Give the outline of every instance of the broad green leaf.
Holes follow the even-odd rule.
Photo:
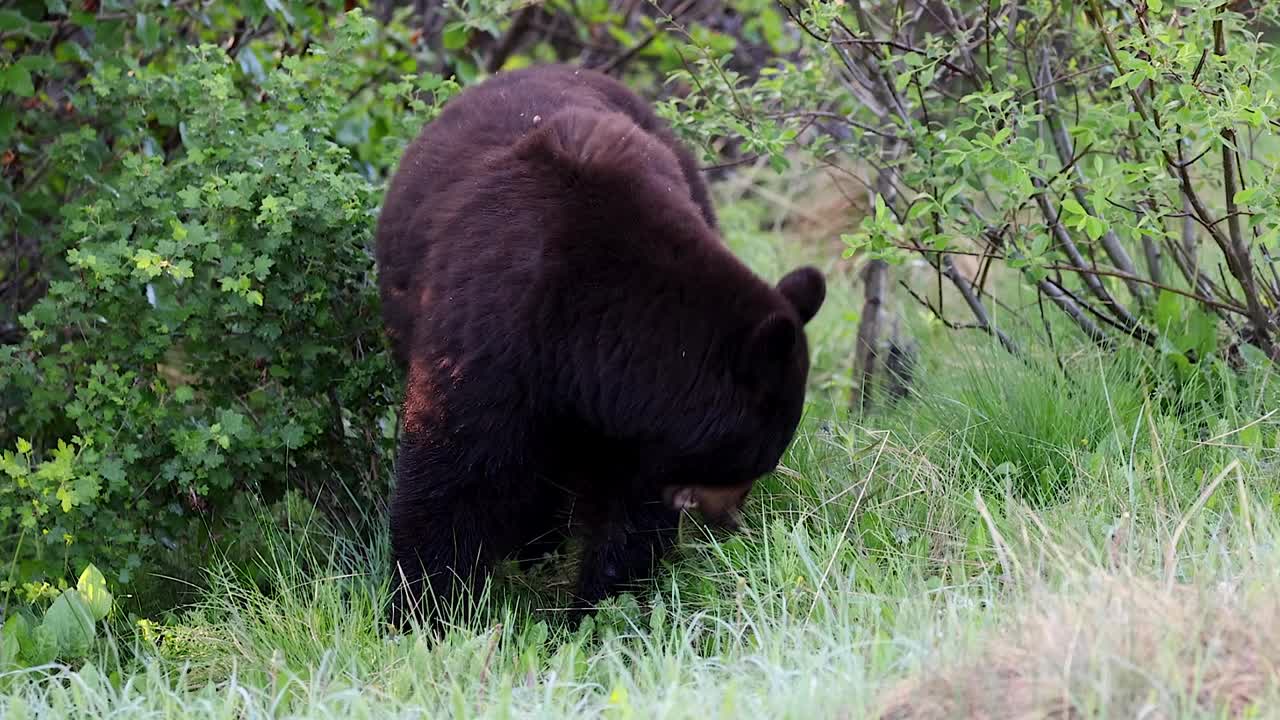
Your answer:
[[[0,673],[17,664],[21,654],[23,643],[30,643],[30,624],[21,614],[15,613],[8,618],[0,632]]]
[[[23,647],[21,656],[23,663],[29,666],[36,666],[43,665],[53,662],[58,656],[58,640],[54,630],[43,623],[31,629],[29,642]]]
[[[54,635],[59,656],[70,658],[83,657],[88,651],[95,635],[94,619],[78,591],[73,589],[68,589],[61,594],[50,607],[43,620],[42,627],[47,627]]]
[[[156,48],[159,44],[160,40],[160,25],[144,13],[137,13],[135,16],[135,29],[137,36],[145,48],[150,49]]]
[[[19,12],[12,10],[0,10],[0,32],[9,33],[26,29],[30,23],[28,19]]]
[[[111,612],[113,596],[108,590],[105,578],[95,565],[89,564],[82,573],[77,582],[77,588],[86,606],[95,620],[102,620]]]
[[[527,629],[524,645],[531,647],[537,647],[545,644],[548,636],[548,628],[545,621],[539,621]]]
[[[1163,290],[1159,292],[1154,313],[1157,327],[1163,332],[1167,332],[1181,320],[1182,314],[1181,302],[1177,294]]]
[[[17,59],[17,64],[25,68],[31,72],[48,72],[54,69],[55,65],[54,60],[47,55],[27,55]]]
[[[1217,316],[1198,306],[1194,306],[1186,319],[1185,337],[1180,340],[1184,350],[1194,350],[1202,357],[1216,351],[1218,344],[1217,330],[1219,321]]]

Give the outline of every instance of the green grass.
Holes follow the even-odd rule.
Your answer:
[[[915,396],[890,411],[851,418],[841,402],[858,292],[839,278],[809,331],[815,360],[814,389],[804,422],[780,469],[752,493],[743,534],[712,537],[690,522],[678,550],[644,591],[609,602],[587,625],[569,627],[555,608],[563,604],[549,568],[499,578],[473,622],[442,635],[388,636],[379,621],[387,589],[386,547],[363,544],[297,509],[286,527],[264,520],[265,543],[253,568],[213,561],[198,599],[155,632],[141,633],[119,618],[113,639],[87,666],[41,668],[0,675],[0,717],[228,717],[861,718],[1066,717],[1202,717],[1265,716],[1280,698],[1280,493],[1280,422],[1271,375],[1224,380],[1216,393],[1190,392],[1143,363],[1081,351],[1057,365],[1029,368],[978,336],[958,340],[924,328],[926,362]],[[752,230],[757,212],[745,204],[725,217],[735,248],[768,278],[820,252],[790,249],[773,236]]]

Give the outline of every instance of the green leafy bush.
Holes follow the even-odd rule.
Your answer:
[[[50,282],[48,293],[22,319],[23,343],[0,348],[0,439],[7,449],[0,456],[0,535],[17,556],[7,586],[61,576],[66,566],[99,560],[119,569],[118,580],[128,582],[146,558],[167,558],[173,573],[247,518],[239,493],[250,491],[270,499],[299,488],[313,501],[335,501],[325,481],[336,476],[373,482],[360,497],[377,497],[384,473],[379,465],[393,438],[397,379],[383,348],[370,244],[380,186],[336,138],[351,131],[353,97],[368,96],[368,71],[357,58],[375,37],[374,25],[357,13],[340,22],[333,41],[301,55],[280,53],[278,68],[245,74],[221,48],[203,44],[174,66],[106,66],[87,80],[93,95],[122,113],[113,145],[119,166],[64,213],[62,233],[49,254],[62,256],[68,273]],[[368,101],[386,118],[398,115],[413,126],[384,127],[380,139],[358,138],[375,158],[395,158],[401,143],[457,86],[431,76],[381,83]],[[93,132],[62,136],[69,148]]]
[[[1276,99],[1279,55],[1271,43],[1280,12],[1276,3],[1110,3],[998,2],[909,3],[791,0],[779,3],[797,48],[750,72],[738,72],[731,58],[701,47],[682,48],[683,65],[671,77],[691,89],[662,103],[665,113],[681,134],[713,155],[736,142],[744,163],[766,160],[779,171],[807,161],[825,170],[853,208],[860,202],[840,186],[867,189],[867,208],[850,216],[845,256],[863,259],[866,298],[854,346],[853,407],[869,409],[879,369],[890,365],[895,288],[905,282],[921,312],[950,328],[988,332],[1011,354],[1026,357],[1035,351],[1013,340],[1015,334],[1063,350],[1091,342],[1107,352],[1137,346],[1176,383],[1202,383],[1218,371],[1273,366],[1280,357],[1280,207],[1274,190],[1280,109]]]

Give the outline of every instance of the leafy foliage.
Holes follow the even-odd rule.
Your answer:
[[[1105,347],[1131,340],[1147,345],[1185,370],[1213,358],[1280,361],[1280,289],[1274,267],[1280,220],[1267,180],[1276,173],[1277,55],[1256,33],[1277,12],[1273,6],[1235,13],[1249,4],[1158,3],[1104,4],[1091,1],[1061,6],[1051,3],[954,4],[955,17],[929,28],[921,16],[888,18],[823,2],[806,3],[809,15],[798,20],[827,45],[834,61],[856,75],[844,84],[858,104],[844,104],[839,111],[868,129],[862,146],[880,145],[879,185],[876,216],[845,238],[851,249],[894,263],[921,256],[960,289],[979,328],[994,331],[979,288],[950,269],[955,254],[975,254],[1009,269],[1089,339]],[[1183,307],[1175,295],[1190,302],[1184,309],[1200,313],[1188,337],[1171,334],[1170,318]],[[837,160],[854,149],[836,145],[826,158]]]
[[[369,77],[356,59],[377,28],[357,12],[338,25],[333,40],[300,55],[282,55],[279,68],[244,74],[218,46],[195,47],[181,64],[100,68],[87,79],[89,93],[119,110],[119,124],[111,141],[118,166],[97,181],[101,188],[69,206],[57,245],[68,271],[22,319],[24,343],[0,349],[0,385],[5,391],[2,468],[10,481],[0,486],[0,531],[17,549],[16,570],[9,584],[59,576],[64,565],[106,560],[127,583],[146,557],[166,550],[177,567],[240,522],[236,495],[249,489],[271,500],[296,485],[316,501],[324,499],[324,479],[336,473],[381,482],[376,469],[393,436],[397,378],[382,348],[370,242],[379,188],[338,140],[349,130],[350,99],[361,92]],[[456,87],[432,75],[380,85],[374,97],[384,116],[392,106],[407,123],[386,130],[374,160],[382,164]],[[84,128],[62,137],[70,146],[94,134]]]
[[[113,608],[113,596],[107,588],[106,577],[91,563],[81,573],[75,587],[62,589],[39,617],[26,608],[9,614],[0,630],[0,672],[19,667],[34,667],[58,661],[65,662],[87,658],[98,635],[98,624],[107,618]]]
[[[1081,338],[1109,350],[1129,343],[1145,346],[1180,379],[1215,371],[1219,362],[1234,369],[1280,359],[1280,286],[1276,241],[1280,219],[1268,179],[1277,173],[1278,55],[1263,34],[1280,19],[1280,7],[1258,3],[857,2],[790,0],[781,4],[795,48],[751,73],[737,70],[735,57],[687,47],[688,61],[671,76],[691,90],[665,100],[666,116],[710,157],[726,150],[741,150],[743,161],[767,160],[777,170],[807,159],[837,178],[851,178],[869,191],[868,212],[842,235],[848,257],[866,258],[868,296],[859,331],[857,358],[871,369],[880,350],[888,270],[912,260],[936,271],[927,300],[917,287],[913,298],[949,327],[978,329],[996,336],[1007,351],[1022,355],[1011,330],[1043,329],[1050,343],[1069,348]],[[1014,283],[1036,300],[1032,310],[1013,311],[1001,292]],[[977,274],[956,269],[964,257],[977,259]],[[1059,310],[1061,322],[1047,318],[1043,309]]]

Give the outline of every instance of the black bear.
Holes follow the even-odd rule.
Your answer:
[[[438,602],[451,602],[480,583],[493,563],[509,555],[539,552],[574,532],[584,537],[577,606],[588,607],[647,572],[672,539],[680,510],[696,507],[711,522],[730,523],[755,479],[775,468],[800,420],[809,365],[804,328],[826,296],[823,276],[810,266],[793,270],[774,287],[759,279],[723,245],[704,181],[693,157],[641,98],[605,74],[564,66],[541,66],[497,75],[453,98],[407,150],[387,194],[377,229],[377,261],[384,319],[397,361],[408,369],[390,529],[399,587],[394,614],[415,607],[427,589]]]

